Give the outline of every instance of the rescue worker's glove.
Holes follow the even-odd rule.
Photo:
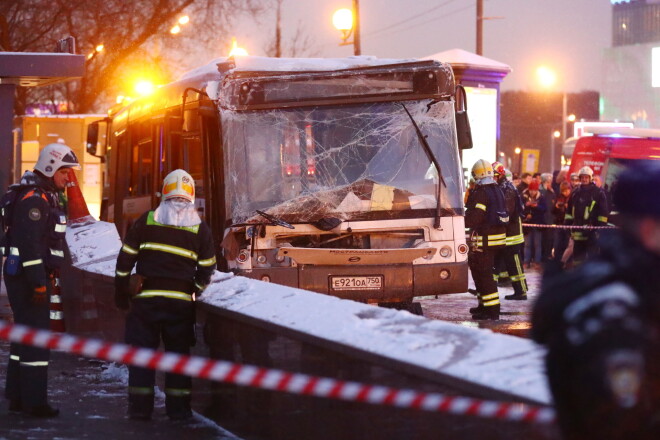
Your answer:
[[[39,305],[48,303],[47,287],[44,285],[38,286],[33,289],[32,295],[30,299],[33,304],[37,304]]]
[[[121,310],[128,310],[130,306],[130,295],[126,290],[122,289],[116,289],[115,292],[114,299],[116,307]]]

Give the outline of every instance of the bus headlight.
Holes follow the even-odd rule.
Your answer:
[[[440,277],[442,280],[446,280],[450,277],[450,273],[449,270],[444,269],[440,271]]]
[[[440,249],[439,253],[441,257],[446,258],[450,257],[452,255],[452,251],[450,247],[448,246],[444,246]]]
[[[260,264],[265,264],[267,260],[266,256],[264,255],[259,255],[257,258],[257,262]]]
[[[268,275],[264,275],[261,277],[261,281],[268,282],[272,281],[271,280],[269,276]]]
[[[249,260],[250,256],[250,254],[248,250],[246,249],[241,249],[239,253],[236,258],[236,261],[239,263],[245,263]]]

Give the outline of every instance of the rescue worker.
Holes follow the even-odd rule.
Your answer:
[[[156,210],[145,213],[134,223],[127,234],[117,260],[115,283],[115,303],[118,308],[124,310],[130,309],[126,321],[125,340],[128,344],[155,349],[159,346],[161,338],[166,351],[188,355],[195,342],[194,330],[195,320],[194,301],[209,283],[216,266],[215,252],[210,229],[200,218],[194,206],[195,186],[193,178],[184,170],[178,169],[168,174],[163,181],[162,201]],[[129,365],[128,414],[131,419],[149,420],[153,409],[155,371]],[[166,412],[171,420],[183,420],[192,417],[190,405],[192,381],[188,376],[167,373],[165,377]],[[129,289],[130,274],[135,264],[137,273],[142,282],[139,292],[132,299]]]
[[[534,340],[547,346],[546,369],[560,427],[566,439],[644,440],[660,438],[660,299],[660,195],[656,189],[660,184],[660,163],[635,164],[621,173],[613,197],[621,216],[621,229],[607,234],[601,243],[601,254],[575,269],[544,280],[542,292],[534,306],[532,320],[532,336]]]
[[[79,163],[73,151],[66,144],[54,143],[46,146],[40,153],[33,171],[26,171],[18,184],[12,185],[2,200],[2,223],[6,233],[3,245],[3,253],[7,258],[4,264],[4,280],[15,323],[47,331],[50,327],[50,312],[49,299],[52,288],[53,272],[61,267],[64,259],[66,216],[63,206],[63,192],[69,179],[69,168],[79,168]],[[9,402],[9,412],[20,412],[37,417],[56,417],[60,411],[48,404],[47,392],[48,368],[50,353],[48,349],[13,343],[10,346],[10,358],[8,363],[5,395]]]
[[[466,206],[465,226],[470,229],[470,250],[468,256],[468,262],[477,292],[479,306],[469,309],[473,319],[477,320],[494,319],[499,319],[500,306],[499,295],[493,273],[495,253],[504,247],[506,242],[506,224],[508,223],[504,195],[494,179],[493,169],[490,162],[482,159],[476,161],[472,168],[472,176],[475,180],[475,187],[470,193]]]
[[[609,210],[607,200],[604,192],[593,183],[593,171],[590,167],[586,166],[579,170],[580,185],[572,193],[569,199],[565,216],[564,225],[586,226],[607,226]],[[574,243],[573,253],[573,257],[575,264],[580,264],[584,261],[588,254],[594,254],[596,250],[597,233],[593,230],[578,230],[571,230],[571,237]]]
[[[522,218],[524,209],[520,195],[511,182],[507,178],[506,168],[499,161],[492,164],[496,182],[497,182],[504,195],[506,209],[509,219],[506,229],[506,245],[497,252],[495,256],[495,268],[504,267],[505,271],[495,275],[497,280],[500,277],[506,277],[510,278],[515,293],[504,297],[508,300],[527,300],[527,285],[525,276],[520,258],[520,250],[521,246],[524,242],[521,219]]]

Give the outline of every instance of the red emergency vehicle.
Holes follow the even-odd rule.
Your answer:
[[[604,186],[611,188],[622,168],[631,161],[640,160],[660,160],[660,130],[656,129],[622,128],[592,128],[594,135],[579,138],[575,145],[569,170],[569,174],[577,173],[583,166],[590,166],[594,172],[594,176],[599,176]]]

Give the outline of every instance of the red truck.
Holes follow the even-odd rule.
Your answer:
[[[582,137],[577,140],[572,156],[569,174],[577,173],[582,167],[587,166],[592,168],[595,176],[599,176],[606,187],[610,188],[623,167],[632,161],[639,160],[660,160],[660,130],[654,129],[622,128],[593,128],[594,135]]]

